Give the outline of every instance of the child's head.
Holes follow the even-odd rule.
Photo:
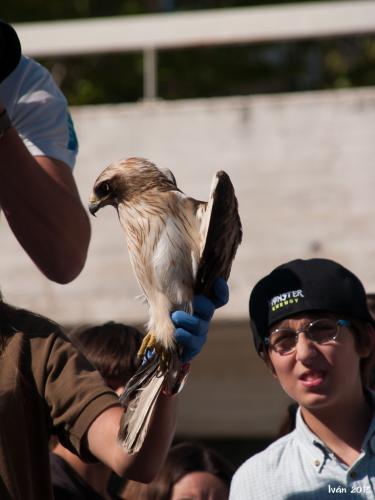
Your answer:
[[[324,344],[331,339],[324,337],[328,335],[335,336],[335,328],[339,329],[338,320],[349,321],[349,328],[354,337],[355,347],[358,353],[368,350],[370,355],[361,356],[361,374],[363,386],[367,387],[369,383],[369,375],[373,362],[372,349],[374,326],[374,321],[368,310],[365,290],[359,279],[347,269],[333,261],[326,259],[311,259],[309,260],[294,260],[278,267],[256,284],[250,296],[250,316],[255,345],[258,352],[271,368],[270,353],[274,349],[275,345],[270,345],[270,333],[278,330],[280,325],[285,326],[285,322],[297,318],[306,317],[313,322],[322,319],[327,321],[319,322],[310,329],[305,334],[315,339],[317,344]],[[296,337],[291,334],[287,342],[291,342],[295,347]],[[276,337],[272,335],[272,344]]]
[[[137,357],[137,352],[140,346],[142,339],[142,335],[136,328],[111,321],[100,325],[81,328],[73,330],[69,335],[72,341],[92,364],[100,373],[110,387],[115,390],[124,386],[135,372],[138,364]]]
[[[222,456],[213,450],[203,445],[189,442],[185,442],[176,445],[171,448],[164,464],[154,481],[148,485],[130,482],[125,491],[125,497],[131,500],[135,500],[141,498],[145,500],[171,500],[179,498],[192,498],[196,495],[209,492],[211,498],[227,500],[229,493],[229,488],[234,469]]]

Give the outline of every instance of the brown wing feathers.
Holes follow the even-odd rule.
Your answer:
[[[217,277],[222,277],[226,280],[229,278],[232,262],[235,256],[237,248],[242,239],[242,230],[241,223],[238,212],[238,205],[233,186],[229,177],[224,171],[219,171],[216,175],[217,179],[217,183],[210,195],[213,197],[211,213],[207,215],[209,219],[207,232],[199,265],[195,282],[194,292],[209,295],[214,281]]]

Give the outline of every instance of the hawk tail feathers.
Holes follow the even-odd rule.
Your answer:
[[[161,391],[165,380],[167,376],[167,372],[161,372],[159,363],[159,359],[157,355],[146,365],[139,368],[134,376],[129,381],[123,393],[120,398],[121,405],[125,408],[124,413],[121,419],[118,437],[121,444],[129,454],[139,451],[144,441],[157,398]]]

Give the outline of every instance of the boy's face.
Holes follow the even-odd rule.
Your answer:
[[[359,352],[356,348],[354,338],[349,326],[339,326],[337,338],[318,344],[309,339],[304,331],[299,334],[297,343],[294,351],[283,355],[270,349],[269,356],[274,369],[274,374],[287,394],[304,408],[311,410],[338,406],[345,402],[356,401],[363,390],[361,382],[360,367],[360,358],[369,355],[369,349],[363,349],[364,352]],[[318,315],[304,313],[281,321],[271,328],[270,332],[283,328],[301,331],[312,322],[318,319],[329,319],[334,323],[340,319],[345,319],[322,313]]]

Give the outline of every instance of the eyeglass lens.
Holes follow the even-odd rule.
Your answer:
[[[328,319],[320,319],[310,323],[304,328],[297,331],[290,328],[283,328],[274,330],[270,336],[270,347],[276,351],[276,352],[285,353],[292,351],[295,347],[297,342],[299,333],[304,332],[309,339],[318,344],[321,344],[335,339],[338,332],[338,327],[341,323],[337,321]]]

